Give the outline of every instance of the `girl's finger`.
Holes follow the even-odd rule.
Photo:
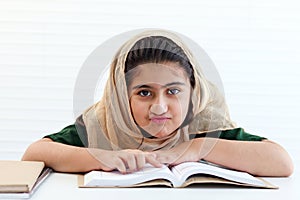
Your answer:
[[[127,153],[126,151],[126,154],[122,157],[123,161],[123,162],[127,164],[128,170],[129,172],[133,172],[137,170],[137,167],[135,155],[131,153]]]
[[[145,160],[145,155],[143,153],[139,153],[135,155],[136,163],[137,167],[137,171],[138,170],[142,169],[145,165],[146,161]]]
[[[178,157],[172,153],[170,152],[155,152],[156,154],[156,160],[160,162],[160,163],[167,164],[174,164],[175,161],[178,160]]]
[[[156,159],[156,155],[152,153],[147,153],[149,154],[145,154],[145,158],[146,162],[154,166],[155,167],[161,167],[164,165]]]
[[[119,171],[124,174],[128,171],[126,171],[126,166],[122,159],[117,159],[115,162],[115,168]]]

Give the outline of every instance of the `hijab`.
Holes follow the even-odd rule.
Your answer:
[[[110,67],[110,73],[101,100],[85,110],[82,116],[86,128],[89,148],[99,148],[109,150],[134,149],[138,149],[146,151],[152,151],[162,149],[169,149],[180,143],[190,140],[190,135],[195,134],[200,134],[231,129],[236,128],[235,122],[231,121],[226,103],[224,97],[220,92],[216,86],[206,79],[196,59],[188,48],[178,36],[171,32],[163,30],[148,30],[136,35],[125,43],[118,51],[114,57]],[[143,134],[135,122],[131,113],[125,77],[125,62],[128,54],[136,42],[146,37],[159,36],[165,37],[171,40],[182,49],[192,66],[195,79],[195,84],[191,96],[191,101],[193,105],[193,117],[189,124],[175,131],[169,135],[163,138],[147,137]]]

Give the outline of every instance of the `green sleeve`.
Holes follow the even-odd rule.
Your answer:
[[[77,133],[76,125],[74,124],[66,127],[59,132],[48,135],[43,138],[49,138],[54,141],[57,142],[74,146],[83,147],[84,147],[84,141],[83,143],[84,138],[79,136],[78,131]]]
[[[243,128],[237,128],[235,129],[222,131],[219,137],[221,139],[233,140],[246,141],[261,141],[267,138],[256,135],[248,134],[250,133],[245,132]]]
[[[235,128],[235,129],[219,131],[215,131],[203,134],[198,134],[190,135],[190,139],[194,138],[205,137],[211,137],[216,138],[229,140],[244,141],[261,141],[267,138],[256,135],[250,134],[246,132],[245,132],[243,128]]]

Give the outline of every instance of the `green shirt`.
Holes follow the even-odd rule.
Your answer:
[[[77,118],[80,120],[76,120],[75,124],[70,125],[62,129],[61,131],[45,136],[45,138],[49,138],[54,141],[57,142],[70,145],[81,147],[86,147],[88,146],[87,135],[86,131],[85,126],[83,123],[82,118]],[[206,137],[204,136],[213,137],[229,140],[248,141],[261,141],[265,139],[267,139],[266,138],[259,136],[250,134],[246,132],[245,132],[243,128],[235,128],[237,129],[227,130],[205,134],[193,135],[196,137]]]

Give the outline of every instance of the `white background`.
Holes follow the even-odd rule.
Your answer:
[[[300,49],[300,5],[297,1],[283,0],[179,0],[153,0],[149,1],[133,0],[26,0],[0,0],[0,159],[19,159],[29,144],[47,134],[55,132],[74,122],[73,109],[73,92],[77,75],[84,61],[95,48],[108,39],[123,32],[143,28],[161,28],[176,31],[188,37],[199,44],[213,60],[222,79],[228,104],[234,121],[248,132],[264,136],[281,144],[289,151],[294,160],[298,160],[300,135],[298,134],[300,92]]]

